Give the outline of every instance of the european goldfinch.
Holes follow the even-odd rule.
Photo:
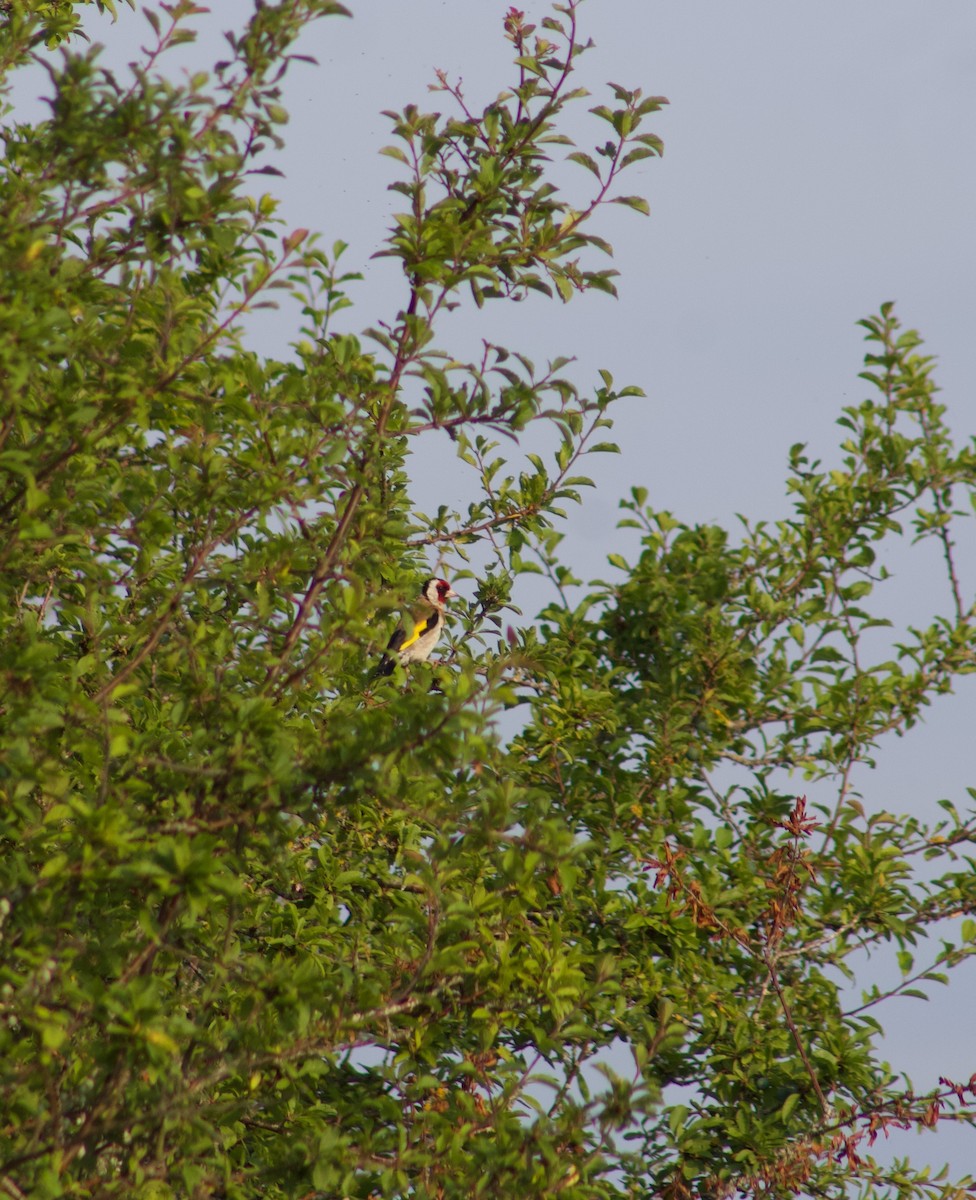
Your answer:
[[[375,673],[379,675],[388,676],[392,674],[397,663],[404,666],[410,663],[427,661],[444,628],[446,601],[458,595],[444,579],[432,578],[425,583],[420,595],[418,605],[409,613],[407,622],[397,627],[389,641]]]

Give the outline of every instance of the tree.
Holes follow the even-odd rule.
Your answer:
[[[861,806],[850,776],[974,663],[974,608],[961,591],[955,531],[974,495],[974,448],[952,445],[918,336],[901,331],[891,305],[866,322],[868,400],[843,411],[843,461],[831,471],[793,447],[791,519],[741,530],[683,526],[635,488],[623,522],[642,539],[636,563],[610,555],[619,578],[584,592],[559,556],[561,506],[578,501],[582,457],[605,450],[615,382],[584,395],[559,360],[538,371],[525,355],[487,344],[481,361],[464,364],[436,344],[439,316],[452,305],[614,290],[591,219],[609,202],[647,209],[617,186],[627,166],[662,149],[643,123],[665,100],[617,86],[592,110],[603,141],[590,153],[563,146],[581,42],[573,0],[534,27],[510,8],[503,29],[515,52],[515,82],[479,111],[445,75],[438,83],[454,114],[392,113],[400,214],[384,250],[403,265],[404,295],[362,338],[334,331],[351,275],[303,229],[282,235],[272,199],[251,192],[284,117],[279,85],[308,22],[345,11],[330,0],[261,4],[211,76],[174,84],[164,69],[198,12],[187,0],[147,13],[157,40],[128,81],[75,47],[76,5],[62,1],[3,6],[4,78],[37,60],[51,73],[51,118],[6,125],[1,209],[0,772],[3,853],[0,1192],[12,1197],[621,1196],[959,1195],[906,1162],[882,1168],[869,1151],[878,1132],[972,1117],[973,1080],[948,1079],[926,1096],[890,1075],[877,1046],[881,1004],[947,974],[974,950],[973,816],[948,805],[937,827]],[[378,680],[369,673],[398,602],[437,566],[474,592],[444,659]],[[942,554],[949,606],[922,629],[892,630],[870,609],[882,549],[905,534]],[[415,514],[408,489],[419,446],[449,436],[478,489],[466,513]],[[294,355],[278,362],[249,351],[243,317],[277,295],[302,305]],[[854,999],[856,949],[895,944],[904,982]],[[514,629],[512,586],[532,570],[551,577],[557,601]],[[564,154],[592,181],[589,198],[572,206],[553,183],[549,157]],[[915,948],[959,915],[961,930],[928,959]],[[551,432],[553,452],[518,458],[529,427]],[[514,708],[520,724],[505,737],[495,718]]]

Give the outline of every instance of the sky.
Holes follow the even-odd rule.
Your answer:
[[[625,189],[648,196],[650,219],[616,207],[592,228],[615,244],[619,300],[592,293],[564,306],[539,300],[454,313],[437,341],[474,356],[482,337],[524,351],[538,363],[571,352],[579,386],[594,388],[600,367],[646,391],[646,399],[622,402],[614,434],[625,453],[587,462],[598,486],[571,520],[565,556],[583,578],[607,577],[607,549],[635,550],[614,532],[619,500],[634,484],[648,487],[650,503],[691,522],[785,517],[786,456],[792,443],[807,442],[815,458],[835,459],[840,408],[869,394],[857,376],[865,348],[856,321],[893,299],[905,325],[919,329],[938,361],[937,375],[957,438],[976,433],[976,400],[970,363],[976,325],[976,163],[976,5],[970,0],[823,0],[814,6],[759,0],[707,5],[678,0],[587,0],[580,10],[581,29],[597,45],[579,61],[579,79],[601,103],[606,80],[668,97],[671,106],[646,122],[665,141],[665,155],[633,168]],[[395,263],[375,259],[395,208],[392,161],[377,152],[391,140],[385,108],[446,109],[447,97],[427,92],[437,67],[462,80],[468,102],[479,107],[509,83],[509,49],[500,25],[508,4],[494,0],[346,0],[355,17],[319,22],[298,49],[317,58],[319,67],[297,65],[286,78],[287,147],[273,159],[286,177],[260,181],[278,196],[287,224],[348,242],[347,269],[365,272],[344,322],[352,330],[394,318],[405,294]],[[870,806],[931,815],[940,796],[967,807],[966,785],[976,786],[976,765],[970,752],[976,686],[934,705],[924,729],[883,749],[876,772],[859,782]],[[886,1021],[890,1062],[926,1087],[941,1073],[966,1078],[976,1070],[976,1029],[970,1015],[976,970],[929,1004],[901,1000]],[[947,1129],[921,1145],[909,1134],[893,1150],[968,1171],[976,1160],[976,1131]],[[447,440],[424,465],[421,507],[465,502]],[[208,65],[220,54],[219,33],[251,7],[236,0],[212,0],[189,65]],[[143,17],[122,10],[117,25],[92,18],[87,28],[123,62],[150,36]],[[906,565],[886,601],[894,617],[922,620],[931,600],[923,568]],[[284,313],[253,326],[254,348],[277,354],[296,336],[294,317]],[[583,103],[570,125],[584,150],[602,137]],[[518,0],[532,21],[549,11],[535,0]]]
[[[617,207],[593,228],[614,243],[620,300],[592,294],[567,306],[541,301],[456,313],[442,338],[474,355],[483,335],[542,360],[569,352],[576,356],[575,379],[592,388],[600,366],[646,391],[647,399],[622,402],[614,435],[625,449],[621,457],[588,460],[598,486],[571,520],[565,555],[583,578],[604,577],[620,499],[636,483],[648,487],[651,503],[691,522],[786,516],[785,465],[790,444],[807,441],[816,457],[836,458],[839,410],[869,394],[857,377],[865,347],[857,322],[891,299],[906,326],[918,328],[939,360],[938,377],[956,436],[976,433],[976,396],[969,366],[976,319],[976,182],[972,130],[976,109],[976,4],[949,0],[937,6],[888,0],[791,5],[769,0],[697,6],[680,0],[588,0],[579,13],[583,32],[597,44],[579,63],[579,78],[594,94],[572,126],[584,150],[602,135],[585,113],[607,80],[668,97],[670,106],[646,125],[665,140],[665,155],[633,169],[623,188],[649,197],[650,219]],[[292,119],[283,211],[291,222],[349,242],[348,259],[367,274],[354,296],[370,314],[402,304],[402,283],[389,260],[368,261],[384,236],[396,198],[386,193],[392,163],[376,152],[392,139],[382,111],[413,103],[443,111],[447,97],[426,91],[436,67],[461,79],[469,104],[484,104],[507,83],[508,44],[500,35],[504,3],[360,0],[351,22],[325,21],[309,40],[322,69],[296,73],[287,93]],[[970,749],[976,686],[935,706],[924,729],[885,748],[875,772],[859,781],[868,806],[931,815],[943,795],[965,807],[976,772]],[[971,1016],[976,974],[971,963],[951,990],[924,1002],[900,1001],[885,1015],[890,1061],[922,1087],[976,1071],[976,1034]],[[937,1144],[905,1133],[887,1151],[970,1171],[976,1161],[976,1131],[943,1127]],[[895,617],[922,620],[932,596],[908,561],[884,600]],[[448,445],[431,465],[421,507],[455,502]],[[898,971],[876,958],[871,977],[895,983]],[[546,14],[543,5],[519,1],[530,20]]]

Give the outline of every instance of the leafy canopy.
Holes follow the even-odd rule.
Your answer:
[[[648,206],[619,188],[623,171],[663,149],[645,123],[666,101],[615,85],[591,111],[599,141],[585,152],[569,141],[566,108],[581,98],[576,0],[555,6],[537,28],[511,8],[502,28],[515,53],[513,82],[482,109],[440,75],[447,117],[409,107],[391,115],[398,214],[383,250],[403,267],[403,295],[359,337],[335,328],[354,274],[304,230],[284,232],[252,176],[274,173],[283,80],[307,24],[345,11],[330,0],[260,3],[210,73],[181,77],[174,55],[201,10],[184,0],[146,11],[153,39],[129,75],[79,40],[77,2],[0,4],[0,59],[5,87],[37,63],[49,73],[50,116],[29,123],[7,106],[0,186],[0,864],[0,1194],[12,1197],[495,1197],[958,1196],[925,1169],[871,1157],[877,1133],[972,1117],[973,1083],[949,1078],[925,1095],[891,1073],[878,1048],[882,1005],[950,975],[976,944],[973,815],[944,800],[938,825],[861,804],[854,775],[974,664],[974,610],[956,548],[958,523],[973,516],[974,449],[953,445],[917,335],[902,331],[890,304],[867,322],[866,400],[843,411],[841,464],[833,470],[792,449],[789,519],[726,530],[683,525],[635,487],[621,522],[640,537],[636,561],[610,554],[615,579],[582,592],[560,553],[559,516],[587,484],[580,460],[599,451],[618,392],[608,371],[592,394],[572,381],[565,358],[538,369],[524,353],[486,343],[479,361],[463,362],[438,342],[448,308],[614,289],[608,246],[591,228],[605,205]],[[377,680],[369,670],[402,601],[435,569],[468,594],[441,659]],[[890,544],[936,547],[947,600],[925,625],[896,629],[873,606]],[[408,490],[417,463],[450,445],[472,474],[468,509],[418,516]],[[279,360],[250,350],[245,317],[279,297],[301,312],[293,353]],[[536,621],[518,621],[512,590],[531,571],[551,578],[554,600]],[[859,951],[894,946],[902,980],[885,992],[869,982]],[[564,158],[589,190],[571,202],[552,176]]]

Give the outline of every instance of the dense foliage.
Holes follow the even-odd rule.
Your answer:
[[[620,172],[662,149],[643,121],[665,101],[617,86],[591,110],[600,142],[589,154],[568,144],[564,108],[577,99],[577,0],[568,0],[535,28],[511,8],[502,29],[516,53],[513,84],[480,110],[445,76],[437,84],[453,114],[392,113],[400,213],[384,250],[403,265],[404,295],[359,338],[334,330],[350,275],[303,230],[283,234],[253,175],[273,169],[283,77],[306,24],[344,11],[330,0],[261,3],[209,77],[167,70],[197,11],[183,0],[147,12],[155,39],[131,76],[78,41],[76,4],[30,0],[0,6],[0,60],[6,84],[36,62],[49,71],[50,117],[29,123],[6,111],[0,193],[0,1015],[0,1194],[12,1197],[643,1197],[960,1195],[904,1161],[879,1166],[870,1149],[878,1132],[973,1117],[970,1070],[922,1096],[888,1070],[877,1047],[883,1002],[948,973],[976,947],[975,817],[946,803],[940,824],[861,806],[852,775],[975,663],[976,611],[962,584],[954,530],[972,515],[976,454],[951,442],[918,336],[902,331],[890,305],[867,322],[866,400],[842,411],[843,456],[834,470],[792,450],[790,519],[739,531],[682,525],[635,488],[622,522],[641,538],[636,562],[610,555],[615,580],[583,592],[559,557],[559,512],[578,500],[580,460],[605,445],[615,384],[583,395],[560,360],[539,371],[523,354],[487,344],[481,362],[463,363],[437,343],[438,317],[452,305],[614,290],[590,221],[606,203],[647,204],[618,190]],[[439,659],[378,680],[369,673],[399,605],[436,568],[469,596]],[[890,628],[871,605],[888,544],[935,544],[946,577],[945,606],[920,628]],[[418,516],[409,497],[412,466],[428,444],[455,449],[476,482],[469,510]],[[278,362],[249,350],[245,316],[276,294],[302,310],[293,355]],[[520,576],[542,571],[558,599],[532,622],[509,607]],[[896,948],[904,982],[883,993],[855,952],[885,942]],[[571,205],[551,179],[550,157],[575,162],[591,192]],[[551,458],[519,449],[529,428],[552,432]]]

